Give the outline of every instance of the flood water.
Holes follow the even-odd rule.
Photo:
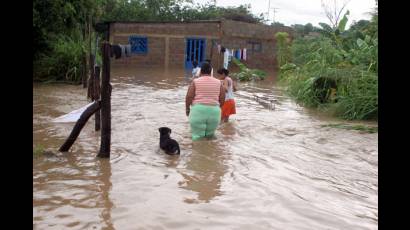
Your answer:
[[[236,92],[237,114],[231,117],[230,122],[219,126],[214,140],[191,141],[188,119],[185,114],[185,96],[188,85],[184,72],[156,70],[136,70],[112,68],[112,132],[111,159],[99,159],[95,157],[100,145],[100,134],[94,131],[94,117],[91,118],[68,153],[61,153],[57,151],[71,132],[74,123],[51,123],[52,119],[86,105],[86,90],[80,86],[57,84],[33,84],[33,145],[40,145],[52,152],[33,159],[33,229],[214,229],[350,229],[377,229],[378,219],[378,135],[321,126],[331,123],[343,122],[300,107],[282,93],[281,89],[275,86],[273,75],[261,82],[249,83],[240,83],[240,91]],[[171,136],[179,142],[181,149],[181,156],[168,156],[159,150],[159,129],[162,125],[172,128]],[[273,106],[263,98],[274,98]]]

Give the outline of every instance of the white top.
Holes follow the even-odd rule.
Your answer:
[[[223,65],[225,69],[228,69],[229,58],[229,54],[230,54],[228,50],[227,49],[224,53]]]
[[[226,77],[226,78],[228,82],[228,89],[225,95],[225,101],[230,99],[234,99],[233,90],[233,81],[230,77]]]
[[[198,67],[195,67],[197,68],[193,68],[192,73],[192,77],[195,78],[193,77],[198,77],[200,74],[200,69],[202,68]]]

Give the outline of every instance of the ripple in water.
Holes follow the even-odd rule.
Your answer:
[[[238,113],[227,124],[223,124],[217,129],[217,139],[192,143],[184,102],[188,81],[184,72],[177,71],[113,69],[112,114],[112,156],[109,160],[95,158],[99,148],[100,136],[94,130],[94,118],[90,119],[69,153],[57,153],[33,159],[33,229],[250,229],[288,229],[377,229],[378,217],[377,203],[378,177],[378,161],[377,134],[362,134],[358,132],[320,127],[336,120],[315,114],[298,106],[283,94],[281,89],[275,87],[273,77],[262,83],[242,83],[236,97]],[[62,85],[34,85],[33,106],[33,143],[55,153],[71,131],[73,124],[59,124],[49,122],[54,118],[87,104],[86,93],[82,86]],[[168,156],[159,149],[159,129],[162,125],[172,128],[172,137],[181,144],[181,157]],[[260,100],[256,101],[254,95],[274,101],[276,108],[270,109]]]

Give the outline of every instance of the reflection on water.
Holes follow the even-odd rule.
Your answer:
[[[276,87],[273,75],[262,82],[240,83],[240,91],[236,92],[237,114],[217,129],[215,139],[191,142],[190,129],[184,102],[190,73],[180,70],[135,69],[131,66],[127,69],[112,69],[112,157],[108,160],[95,158],[99,148],[100,134],[94,131],[94,117],[87,123],[69,153],[56,152],[72,130],[73,124],[50,123],[52,119],[88,104],[85,89],[80,85],[33,85],[33,143],[55,153],[33,159],[33,229],[245,229],[377,229],[378,215],[377,205],[378,175],[378,159],[377,134],[365,134],[352,130],[333,129],[321,125],[342,122],[308,110],[297,105],[283,94],[281,89]],[[180,142],[181,156],[168,156],[159,149],[159,138],[158,127],[166,126],[172,129],[171,137]],[[264,101],[255,101],[255,96],[275,101],[275,110],[270,110]]]
[[[187,157],[184,169],[179,171],[185,180],[179,182],[180,187],[186,189],[197,192],[198,194],[197,199],[190,198],[186,198],[184,202],[191,203],[201,201],[208,202],[212,199],[222,194],[221,189],[221,185],[222,179],[227,170],[227,166],[225,162],[228,152],[223,150],[216,141],[210,141],[205,140],[192,143],[192,153]]]
[[[111,180],[111,164],[109,160],[97,160],[92,157],[80,158],[76,153],[66,154],[59,154],[52,155],[45,159],[36,159],[34,162],[33,183],[34,229],[60,229],[65,228],[86,229],[100,227],[104,229],[114,229],[111,218],[111,212],[113,204],[110,198],[110,193],[112,185]],[[48,215],[53,212],[55,215]]]
[[[109,193],[111,189],[112,185],[111,180],[110,182],[111,176],[111,162],[107,159],[101,159],[99,168],[100,172],[101,184],[99,187],[99,191],[101,191],[101,199],[103,202],[103,209],[101,214],[102,220],[106,227],[103,229],[114,229],[111,217],[111,211],[113,207],[113,202],[110,200]]]

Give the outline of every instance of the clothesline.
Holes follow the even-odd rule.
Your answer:
[[[223,53],[224,55],[223,64],[224,68],[228,68],[229,63],[232,59],[232,57],[235,57],[237,59],[242,60],[246,60],[247,58],[246,52],[247,50],[246,48],[238,49],[228,49],[224,47],[220,44],[217,44],[218,52],[219,53]]]

